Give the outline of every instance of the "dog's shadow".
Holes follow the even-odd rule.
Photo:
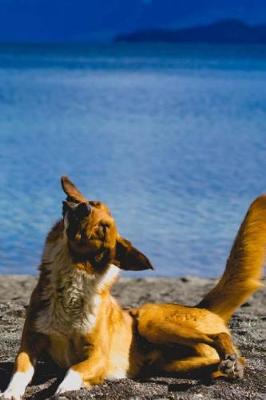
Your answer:
[[[211,386],[215,384],[215,380],[211,379],[209,375],[195,374],[188,377],[181,376],[179,377],[172,374],[166,374],[161,376],[156,374],[155,376],[147,376],[139,380],[139,382],[144,383],[149,383],[153,382],[157,384],[166,386],[169,393],[187,392],[188,390],[192,390],[192,391],[202,385],[207,386]],[[174,381],[169,382],[169,378],[174,378]]]
[[[150,379],[143,379],[139,380],[139,382],[144,383],[155,383],[159,385],[167,386],[168,390],[168,392],[181,392],[186,391],[191,388],[199,385],[199,383],[197,382],[185,382],[169,383],[166,378],[164,381],[164,378],[166,377],[160,377],[158,380],[158,376],[155,380],[152,376]]]
[[[33,390],[33,392],[30,396],[30,400],[44,400],[48,398],[53,397],[58,385],[62,380],[66,371],[60,368],[49,358],[45,358],[37,363],[35,374],[30,386]],[[153,376],[145,376],[141,379],[137,380],[141,383],[149,383],[153,382],[162,385],[168,386],[168,391],[173,393],[178,392],[185,392],[190,389],[201,384],[208,385],[213,383],[206,379],[197,379],[189,380],[186,382],[169,382],[166,376],[157,377]],[[0,362],[0,393],[5,390],[10,380],[14,364],[13,362]],[[38,392],[34,388],[34,386],[38,386]]]
[[[9,382],[12,371],[14,364],[13,362],[0,362],[0,393],[4,391],[6,388]]]

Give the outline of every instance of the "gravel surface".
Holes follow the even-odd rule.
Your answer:
[[[60,396],[60,399],[101,399],[112,400],[129,399],[133,400],[144,399],[175,399],[194,400],[198,399],[209,400],[218,399],[235,400],[239,399],[266,400],[266,289],[256,293],[247,303],[241,307],[231,320],[231,326],[235,342],[239,347],[247,360],[247,365],[244,379],[240,382],[232,383],[222,380],[212,383],[205,383],[197,380],[162,377],[158,376],[144,380],[134,380],[125,379],[113,382],[109,381],[95,387],[89,391],[85,389]],[[36,282],[36,278],[28,276],[0,276],[0,390],[4,390],[8,383],[15,355],[18,349],[26,309],[31,291]],[[201,298],[214,284],[215,280],[193,277],[185,277],[181,278],[157,278],[131,279],[123,278],[114,288],[113,293],[123,306],[135,306],[147,302],[176,302],[188,305],[196,304]],[[27,390],[25,399],[46,399],[51,398],[64,372],[46,360],[38,363],[36,374],[31,386]]]

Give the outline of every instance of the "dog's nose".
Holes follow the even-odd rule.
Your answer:
[[[82,219],[90,215],[91,211],[91,207],[88,203],[84,202],[85,203],[81,203],[77,206],[76,211],[78,218]]]

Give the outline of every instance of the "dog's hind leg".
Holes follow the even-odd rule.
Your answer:
[[[213,347],[202,343],[194,345],[195,355],[187,358],[161,362],[160,367],[163,371],[176,374],[178,375],[191,374],[205,377],[210,375],[215,379],[221,377],[225,377],[232,380],[236,379],[240,379],[243,377],[244,365],[244,359],[238,356],[238,351],[233,344],[231,337],[226,333],[221,333],[213,337],[214,343]]]
[[[216,350],[220,357],[220,362],[217,371],[214,372],[213,375],[214,378],[219,378],[220,376],[224,376],[230,379],[242,379],[244,372],[245,359],[239,356],[239,353],[237,349],[234,345],[232,339],[230,335],[226,333],[219,333],[221,334],[213,335],[212,337],[214,341],[214,346]]]
[[[225,376],[231,379],[241,378],[243,375],[243,360],[238,357],[238,352],[234,345],[228,330],[222,320],[216,315],[205,310],[174,305],[163,304],[161,305],[148,304],[132,311],[132,315],[136,318],[138,333],[149,342],[155,344],[164,345],[174,344],[186,346],[196,350],[200,344],[208,345],[216,355],[219,366],[217,364],[217,372],[213,377]],[[213,356],[211,357],[207,354],[196,354],[196,358],[185,359],[181,361],[175,361],[173,365],[170,364],[164,368],[180,370],[198,369],[201,365],[213,364]]]
[[[143,306],[138,310],[138,314],[133,315],[137,321],[137,328],[140,335],[145,338],[148,342],[156,344],[175,344],[193,347],[199,343],[204,343],[213,346],[214,344],[214,339],[209,335],[201,331],[195,326],[184,321],[171,320],[164,316],[163,318],[158,317],[158,314],[152,313],[148,310],[148,313],[146,313],[147,306]],[[156,312],[155,306],[154,308]]]
[[[210,376],[213,372],[217,370],[219,363],[219,358],[214,358],[198,356],[189,357],[182,359],[174,360],[166,362],[162,362],[159,366],[162,371],[180,376],[188,375],[192,374],[197,376],[199,375]]]
[[[216,350],[208,345],[200,343],[193,346],[194,354],[183,358],[170,360],[166,360],[162,363],[162,367],[163,371],[170,373],[174,373],[178,375],[190,374],[198,376],[210,377],[211,374],[218,369],[220,358]]]

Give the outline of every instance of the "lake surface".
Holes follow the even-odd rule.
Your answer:
[[[46,233],[61,213],[61,202],[64,198],[59,182],[60,175],[69,175],[89,198],[102,200],[108,203],[117,221],[121,234],[128,238],[150,258],[156,269],[153,274],[171,276],[192,274],[215,277],[222,272],[233,238],[250,202],[258,195],[266,191],[266,47],[228,47],[157,45],[116,45],[110,46],[67,47],[18,47],[2,46],[0,52],[0,273],[36,273]]]

